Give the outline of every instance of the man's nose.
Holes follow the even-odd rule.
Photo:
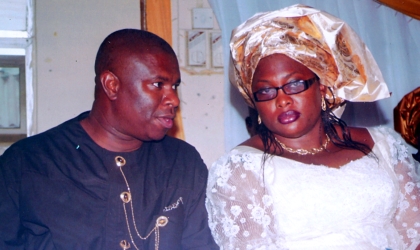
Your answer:
[[[171,90],[164,94],[163,101],[165,105],[170,105],[176,108],[177,107],[179,106],[180,102],[178,95],[177,90]]]

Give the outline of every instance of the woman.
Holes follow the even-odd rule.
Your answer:
[[[344,101],[372,101],[388,97],[389,93],[377,64],[359,37],[341,20],[324,12],[302,5],[296,5],[277,11],[257,14],[233,31],[230,45],[235,72],[235,83],[247,103],[259,112],[257,134],[241,144],[214,163],[210,171],[207,193],[207,205],[211,230],[216,241],[223,249],[414,249],[420,242],[420,221],[418,189],[414,181],[413,161],[406,148],[390,129],[382,128],[365,129],[349,127],[333,113],[342,110]]]

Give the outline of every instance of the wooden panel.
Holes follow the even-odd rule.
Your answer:
[[[146,3],[146,14],[147,30],[156,34],[165,39],[168,43],[172,45],[172,31],[171,8],[171,0],[147,0]]]
[[[375,1],[385,5],[389,7],[405,14],[416,19],[420,20],[420,1],[418,0],[377,0]]]
[[[170,44],[172,45],[172,28],[171,5],[171,0],[142,0],[141,3],[144,2],[143,6],[146,5],[146,14],[145,12],[146,20],[146,25],[142,24],[142,27],[146,27],[146,31],[147,30],[158,35]],[[179,106],[176,116],[175,121],[173,128],[168,132],[168,135],[184,140],[185,136],[183,128],[181,110]]]

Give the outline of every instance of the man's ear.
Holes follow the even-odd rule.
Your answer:
[[[110,100],[114,100],[117,98],[117,94],[120,86],[120,83],[118,77],[110,71],[107,70],[107,71],[102,72],[100,76],[100,81],[103,89],[106,94]]]

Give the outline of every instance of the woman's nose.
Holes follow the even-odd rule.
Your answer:
[[[293,100],[290,96],[290,95],[285,94],[283,90],[278,90],[277,96],[275,100],[278,107],[282,107],[283,108],[289,105],[293,102]]]

